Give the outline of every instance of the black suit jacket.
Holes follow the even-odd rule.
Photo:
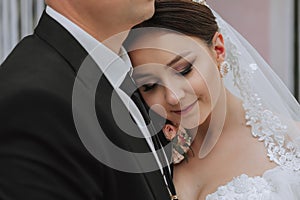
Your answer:
[[[148,146],[144,139],[131,137],[124,133],[115,122],[111,109],[111,96],[114,91],[104,75],[99,80],[94,75],[91,79],[82,77],[75,78],[82,63],[86,61],[91,69],[91,74],[101,75],[101,71],[95,64],[92,59],[86,58],[88,54],[78,42],[60,25],[44,12],[42,17],[33,35],[27,37],[21,41],[0,67],[0,199],[7,200],[27,199],[32,200],[67,200],[118,200],[123,199],[138,200],[169,199],[169,195],[159,170],[146,173],[129,173],[116,170],[100,162],[86,149],[81,140],[74,122],[74,114],[80,121],[82,129],[86,128],[86,134],[95,134],[94,129],[90,127],[89,112],[81,113],[80,104],[72,105],[72,93],[75,80],[78,81],[83,96],[85,95],[94,100],[97,119],[109,139],[114,143],[124,149],[137,152],[149,152]],[[99,145],[98,153],[107,160],[114,159],[96,137],[94,145]],[[120,115],[128,116],[128,112],[118,97],[114,100]],[[122,162],[131,162],[135,166],[139,167],[139,161],[133,157]],[[91,96],[93,84],[98,81],[96,94]],[[154,158],[148,162],[155,162]]]

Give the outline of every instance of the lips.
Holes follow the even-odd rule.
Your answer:
[[[197,100],[191,104],[183,109],[181,110],[177,110],[171,111],[179,115],[183,115],[187,114],[191,109],[192,111],[192,109],[197,102]]]

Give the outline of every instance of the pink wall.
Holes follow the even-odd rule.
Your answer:
[[[271,31],[270,24],[270,6],[271,0],[254,0],[250,1],[234,0],[207,0],[208,5],[219,13],[223,18],[243,35],[258,51],[264,58],[270,64],[270,29]]]

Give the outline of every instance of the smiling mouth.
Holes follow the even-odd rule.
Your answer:
[[[191,109],[192,111],[192,109],[197,102],[199,100],[197,100],[185,108],[181,110],[179,110],[171,111],[179,115],[184,115],[190,111]]]

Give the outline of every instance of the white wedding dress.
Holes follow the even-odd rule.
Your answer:
[[[267,170],[262,176],[250,177],[245,174],[240,175],[225,185],[218,188],[216,192],[209,194],[206,198],[206,200],[300,200],[300,172],[292,169],[288,169],[278,166],[270,170]]]
[[[288,141],[288,126],[282,124],[282,120],[277,116],[267,109],[263,110],[263,104],[259,102],[259,98],[252,98],[251,102],[246,102],[244,105],[246,113],[246,118],[248,123],[252,128],[252,135],[257,138],[259,142],[264,142],[265,146],[267,149],[267,155],[270,160],[278,164],[278,166],[272,169],[265,171],[262,176],[249,177],[247,174],[241,174],[240,176],[236,177],[225,185],[218,187],[217,191],[207,196],[205,200],[300,200],[300,153],[292,142]],[[253,105],[259,105],[254,107]]]
[[[218,187],[217,191],[207,196],[205,200],[300,200],[300,166],[299,157],[295,157],[291,158],[286,164],[280,165],[272,169],[265,171],[263,175],[261,176],[250,177],[245,174],[236,177],[225,185]],[[281,149],[282,153],[288,152],[288,149]],[[286,159],[285,157],[291,155],[287,153],[288,154],[284,154],[282,159]],[[270,151],[270,148],[267,149]]]

